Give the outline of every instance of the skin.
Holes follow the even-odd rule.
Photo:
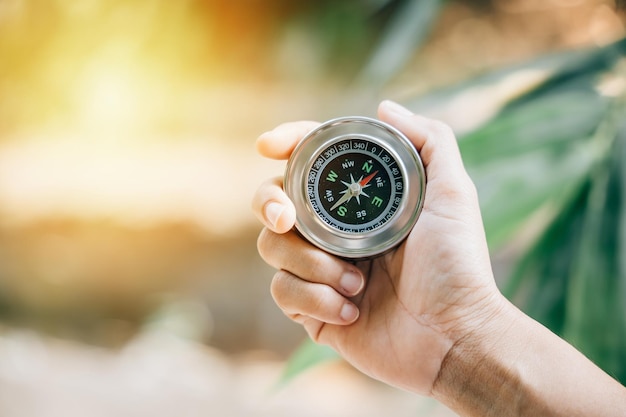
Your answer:
[[[454,134],[445,124],[413,114],[396,103],[385,101],[379,106],[378,117],[405,133],[420,153],[426,170],[427,184],[424,207],[417,223],[406,241],[385,256],[353,265],[317,249],[294,233],[295,209],[283,191],[281,177],[268,180],[259,187],[252,201],[253,211],[265,227],[258,238],[258,250],[264,260],[278,270],[272,281],[271,290],[274,300],[287,316],[302,325],[314,341],[329,345],[365,374],[394,386],[436,398],[462,415],[473,416],[562,415],[609,416],[626,415],[626,390],[569,345],[518,310],[503,297],[495,285],[475,188],[464,168]],[[302,136],[316,126],[316,122],[296,122],[284,124],[260,136],[256,143],[260,155],[276,159],[287,159]]]

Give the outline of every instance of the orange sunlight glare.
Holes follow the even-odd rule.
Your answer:
[[[120,69],[112,70],[108,68],[103,68],[85,77],[83,88],[80,89],[81,96],[79,100],[82,104],[81,113],[81,122],[87,126],[96,126],[103,127],[113,125],[129,126],[140,116],[136,113],[141,109],[141,105],[145,105],[149,103],[140,103],[138,91],[139,83],[138,77],[134,77],[130,70],[124,71]]]
[[[251,224],[249,199],[258,184],[245,177],[241,167],[249,167],[260,178],[277,172],[277,168],[255,156],[251,139],[240,133],[233,133],[234,143],[226,144],[219,134],[225,130],[212,121],[228,119],[228,108],[211,109],[211,121],[203,121],[207,100],[201,95],[217,84],[204,70],[209,64],[203,50],[212,48],[205,32],[210,25],[196,15],[191,3],[93,2],[84,7],[73,7],[71,2],[37,6],[16,0],[10,3],[22,7],[0,9],[0,21],[11,23],[0,29],[0,60],[10,59],[9,80],[22,89],[8,98],[19,105],[17,128],[3,133],[3,140],[0,144],[0,222],[6,227],[58,216],[86,220],[111,219],[126,224],[142,226],[171,221],[193,222],[212,232],[222,233]],[[49,14],[39,32],[28,31],[43,10]],[[23,54],[30,43],[35,48],[30,55]],[[31,69],[29,73],[19,72],[19,64]]]
[[[0,211],[3,222],[16,225],[56,216],[87,220],[110,219],[132,226],[145,227],[164,221],[169,222],[192,221],[209,232],[222,234],[250,226],[252,221],[249,206],[250,197],[258,184],[256,173],[278,172],[276,166],[253,155],[245,149],[204,144],[199,141],[183,143],[152,143],[114,144],[85,142],[76,137],[48,140],[28,140],[6,145],[0,149]],[[246,166],[246,171],[255,173],[254,178],[246,178],[240,166]],[[233,162],[234,153],[238,155],[236,166]]]

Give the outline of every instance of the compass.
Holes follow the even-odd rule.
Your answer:
[[[302,236],[321,249],[341,257],[352,259],[370,258],[383,254],[403,241],[417,221],[423,205],[426,181],[424,168],[418,153],[409,140],[399,131],[386,123],[366,117],[346,117],[328,121],[307,134],[296,147],[287,164],[284,181],[285,191],[296,207],[296,227]]]

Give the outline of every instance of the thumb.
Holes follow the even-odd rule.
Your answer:
[[[465,170],[455,136],[451,128],[442,122],[414,114],[409,110],[394,102],[387,100],[381,103],[378,109],[379,118],[395,127],[406,135],[419,152],[426,169],[429,185],[444,180],[448,187],[455,184],[461,187],[465,187],[469,178]]]
[[[445,239],[461,239],[463,245],[478,245],[477,250],[480,257],[470,260],[478,262],[482,265],[489,265],[488,251],[476,187],[464,167],[457,141],[451,128],[441,122],[418,115],[391,101],[383,101],[378,108],[379,118],[404,133],[414,145],[420,154],[425,167],[427,180],[424,207],[426,214],[435,216],[444,221],[431,223],[421,230],[436,231],[451,234],[460,233],[459,237],[455,238],[448,236]]]

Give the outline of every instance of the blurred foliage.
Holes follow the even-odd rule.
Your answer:
[[[181,108],[201,90],[236,80],[250,82],[289,80],[316,82],[328,79],[329,74],[341,82],[356,77],[365,61],[372,57],[360,77],[363,82],[386,81],[407,62],[412,50],[423,42],[443,1],[368,0],[299,2],[285,0],[232,2],[224,0],[145,1],[141,0],[77,2],[58,0],[43,3],[25,0],[0,1],[0,134],[43,124],[66,126],[82,121],[89,125],[110,124],[110,120],[94,120],[91,113],[101,111],[103,106],[127,107],[133,125],[142,124],[161,130],[184,127],[189,121]],[[401,21],[409,15],[421,17],[418,25],[407,25]]]
[[[522,227],[538,227],[537,236],[515,268],[503,291],[529,314],[568,340],[609,373],[625,383],[626,378],[626,270],[624,260],[626,254],[626,106],[626,39],[607,47],[592,50],[582,57],[568,62],[541,85],[506,105],[495,118],[460,140],[460,144],[468,169],[479,189],[486,230],[493,250],[514,238]]]
[[[408,61],[427,38],[435,22],[444,0],[354,0],[339,2],[328,0],[323,0],[303,6],[292,17],[293,23],[286,26],[288,31],[292,25],[305,30],[315,41],[319,49],[321,74],[338,74],[348,79],[354,78],[356,82],[371,88],[380,87],[390,80]]]
[[[301,344],[301,345],[291,357],[275,387],[275,389],[279,389],[282,387],[293,378],[304,371],[320,363],[337,359],[338,357],[337,353],[329,347],[315,344],[308,340]]]
[[[626,383],[626,57],[626,39],[605,47],[543,56],[410,101],[410,106],[422,108],[451,99],[464,92],[496,84],[513,74],[540,69],[548,74],[544,81],[511,99],[491,118],[469,133],[461,135],[459,142],[466,166],[478,188],[489,245],[492,252],[512,244],[522,253],[502,291],[530,315],[569,341],[620,382]],[[294,357],[284,377],[291,378],[297,365],[302,370],[312,365],[312,361],[303,360],[302,355],[327,360],[329,355],[318,355],[307,340]],[[406,36],[413,30],[410,16],[392,19],[394,33],[404,32]],[[421,35],[413,33],[415,43],[403,42],[403,36],[397,36],[398,50],[414,50]],[[384,84],[398,69],[400,59],[391,61],[389,73],[377,73]],[[419,2],[424,8],[433,7],[431,2]],[[431,11],[424,13],[432,18],[437,14]],[[370,63],[377,60],[375,53]]]
[[[385,24],[373,51],[357,77],[360,84],[369,88],[379,88],[389,82],[407,63],[414,53],[425,41],[430,33],[443,4],[444,0],[414,0],[410,1],[393,1],[388,4],[391,16]]]

